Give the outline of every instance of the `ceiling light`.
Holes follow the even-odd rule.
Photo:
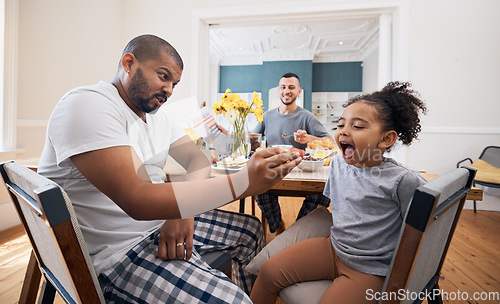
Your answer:
[[[243,48],[244,47],[240,46],[239,45],[238,50],[242,51],[240,50],[243,50]]]
[[[341,41],[340,40],[339,45],[343,45],[343,41]]]

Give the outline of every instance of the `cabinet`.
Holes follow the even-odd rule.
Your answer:
[[[361,92],[312,92],[312,107],[311,111],[315,116],[324,126],[329,133],[333,136],[334,131],[337,129],[338,120],[343,112],[344,108],[343,106],[349,99],[361,94]]]

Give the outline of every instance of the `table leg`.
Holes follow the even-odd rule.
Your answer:
[[[245,198],[241,199],[240,198],[240,202],[239,211],[241,213],[245,213]]]
[[[265,213],[262,213],[261,217],[262,229],[263,227],[264,240],[265,244],[267,244],[267,240],[265,239],[267,239],[266,234],[267,236],[266,225],[266,220],[264,214]]]
[[[253,195],[251,198],[251,205],[252,211],[252,215],[255,216],[255,207],[256,203],[255,198]]]

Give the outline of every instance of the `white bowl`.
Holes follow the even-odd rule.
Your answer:
[[[314,172],[316,171],[324,165],[326,161],[326,159],[322,159],[324,160],[311,161],[313,160],[302,160],[298,165],[299,168],[304,171],[309,172]]]
[[[294,147],[291,145],[273,145],[270,147],[278,147],[283,151],[287,152],[291,150]]]

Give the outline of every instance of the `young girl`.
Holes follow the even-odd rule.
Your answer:
[[[331,199],[333,223],[330,237],[303,240],[288,247],[268,260],[261,269],[251,294],[252,301],[257,304],[268,303],[275,303],[279,291],[287,286],[298,282],[328,279],[333,281],[321,299],[321,303],[373,303],[377,301],[367,301],[367,290],[380,291],[389,267],[406,211],[416,188],[425,183],[420,174],[404,167],[392,159],[383,156],[384,152],[389,151],[398,138],[404,145],[410,145],[421,129],[419,113],[427,111],[425,104],[418,98],[418,94],[409,88],[411,84],[394,82],[384,87],[381,91],[358,97],[348,102],[339,122],[334,137],[343,154],[332,159],[329,179],[325,186],[324,195]]]

